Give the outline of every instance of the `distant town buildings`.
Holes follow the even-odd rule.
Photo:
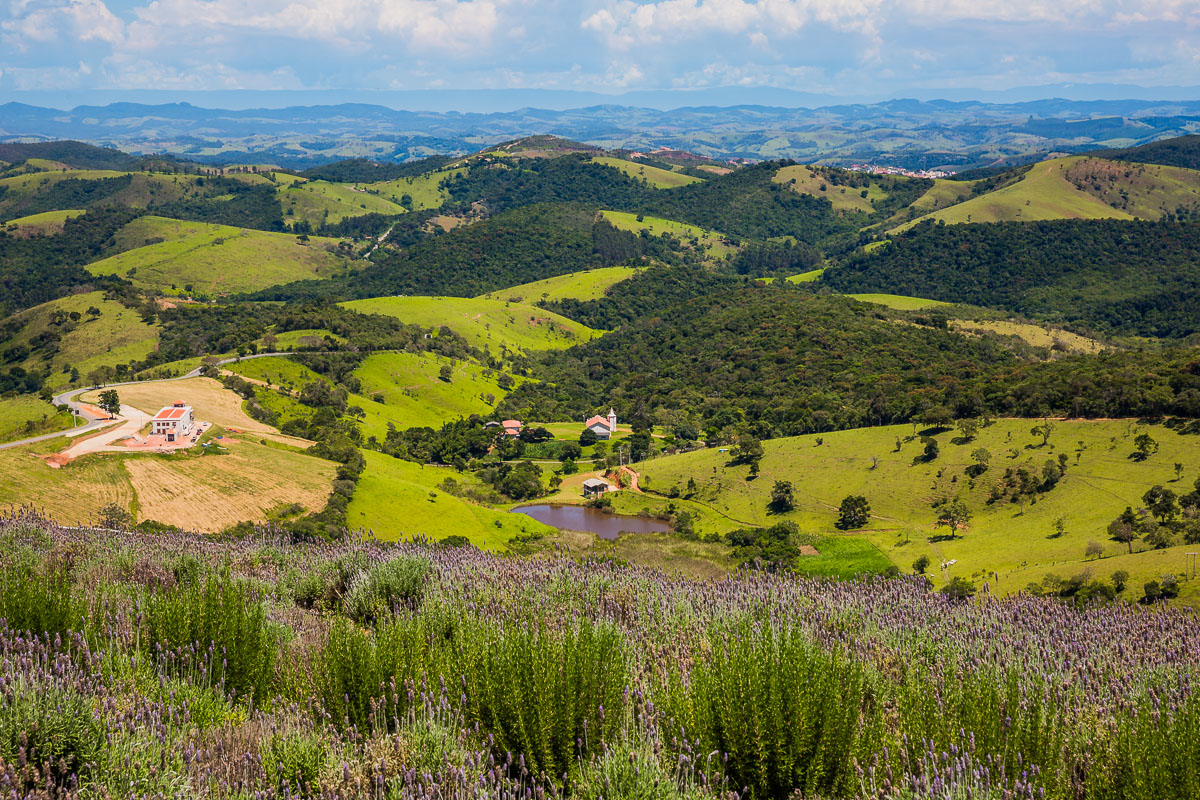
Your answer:
[[[955,174],[951,171],[933,170],[910,170],[899,167],[873,164],[853,164],[848,167],[849,170],[879,175],[893,175],[917,178],[927,178],[932,179],[947,178]]]

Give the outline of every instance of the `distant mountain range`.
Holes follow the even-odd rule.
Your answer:
[[[912,168],[966,169],[1018,163],[1050,153],[1068,153],[1100,148],[1127,147],[1200,131],[1200,100],[1044,100],[1008,103],[938,100],[907,100],[801,108],[765,105],[693,106],[667,110],[626,105],[600,105],[562,110],[530,108],[499,112],[407,111],[369,103],[230,110],[204,108],[186,103],[152,105],[124,102],[62,110],[11,102],[0,106],[0,141],[75,139],[138,153],[169,153],[204,162],[251,162],[303,167],[356,156],[381,161],[401,161],[437,154],[459,154],[527,135],[551,134],[615,150],[679,149],[716,159],[793,159],[809,163],[845,164],[868,162]]]

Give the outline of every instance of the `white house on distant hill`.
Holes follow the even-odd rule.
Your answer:
[[[595,433],[598,439],[604,440],[608,440],[616,433],[617,425],[617,416],[614,410],[610,407],[607,417],[596,415],[585,421],[585,429],[590,430]]]
[[[177,401],[171,406],[162,408],[155,416],[152,421],[151,434],[164,436],[169,443],[185,438],[191,434],[195,426],[194,412],[192,408],[181,401]]]

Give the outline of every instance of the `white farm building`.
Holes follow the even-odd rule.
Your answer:
[[[151,434],[164,436],[169,443],[184,439],[191,434],[195,427],[194,411],[191,407],[181,401],[161,409],[152,420]]]

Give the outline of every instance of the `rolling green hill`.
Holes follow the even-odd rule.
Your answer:
[[[861,187],[838,185],[831,180],[828,169],[803,165],[794,165],[781,168],[775,174],[772,181],[785,185],[795,192],[829,200],[835,210],[855,211],[870,215],[875,212],[875,203],[887,199],[888,192],[876,181],[865,180],[866,186]]]
[[[625,212],[607,210],[602,212],[602,216],[618,229],[638,233],[645,231],[656,237],[666,235],[673,236],[688,245],[715,258],[721,258],[734,252],[737,246],[727,237],[722,234],[696,226],[671,220]]]
[[[105,297],[102,291],[67,296],[35,307],[9,318],[15,333],[1,346],[19,363],[26,369],[37,369],[48,373],[47,384],[54,389],[69,385],[71,369],[77,370],[82,381],[95,371],[141,360],[155,350],[159,341],[160,327],[143,322],[139,313]],[[100,311],[99,315],[89,313],[89,309]]]
[[[361,188],[395,204],[401,204],[406,196],[411,200],[411,210],[420,210],[437,208],[443,205],[450,195],[441,187],[442,182],[462,174],[464,170],[460,169],[439,169],[420,175],[366,184]]]
[[[537,533],[555,533],[553,529],[526,516],[499,511],[461,499],[440,489],[439,485],[447,478],[462,482],[464,477],[450,469],[418,465],[373,452],[365,452],[366,470],[360,479],[347,513],[350,528],[370,531],[379,539],[392,540],[421,536],[437,540],[452,536],[465,536],[476,547],[491,550],[505,550],[510,539],[520,534]]]
[[[165,293],[206,297],[251,291],[306,278],[343,275],[351,262],[337,253],[339,240],[314,237],[304,244],[294,236],[212,224],[189,222],[150,216],[138,218],[117,235],[133,249],[88,265],[88,270],[97,275],[118,275],[141,287]]]
[[[75,422],[69,412],[59,412],[52,404],[33,395],[19,395],[15,397],[0,399],[0,443],[13,441],[24,438],[71,428]]]
[[[558,276],[497,291],[481,296],[486,299],[534,303],[541,301],[553,302],[565,299],[572,299],[581,301],[596,300],[604,297],[607,290],[617,284],[638,275],[643,269],[635,267],[606,267]]]
[[[1015,593],[1053,573],[1067,579],[1087,569],[1101,579],[1119,568],[1131,573],[1130,586],[1185,571],[1185,551],[1195,548],[1182,542],[1160,551],[1136,541],[1131,556],[1126,545],[1109,539],[1106,528],[1127,506],[1138,507],[1146,490],[1159,483],[1185,494],[1200,466],[1200,441],[1159,426],[1143,426],[1132,420],[1057,422],[1046,448],[1029,430],[1036,421],[1002,419],[980,430],[975,440],[961,443],[956,432],[937,433],[941,453],[933,462],[921,461],[922,442],[911,439],[912,425],[871,428],[767,441],[758,477],[750,480],[747,466],[729,467],[730,454],[708,449],[657,459],[640,467],[646,485],[661,495],[694,479],[698,490],[691,500],[730,518],[729,524],[769,525],[780,519],[794,520],[804,531],[826,535],[869,538],[906,572],[921,554],[932,559],[931,573],[939,584],[949,575],[984,581],[1001,594]],[[987,502],[1008,469],[1023,468],[1041,477],[1045,461],[1067,456],[1066,473],[1051,490]],[[933,502],[958,496],[975,515],[962,537],[948,540],[946,528],[936,528]],[[872,519],[864,532],[837,533],[837,506],[849,494],[862,494],[871,505]],[[774,482],[788,480],[795,486],[796,510],[780,516],[767,510]],[[1132,459],[1134,437],[1147,431],[1159,445],[1159,451],[1141,463]],[[973,480],[966,471],[974,462],[970,454],[980,447],[992,454],[989,468]],[[1084,557],[1088,542],[1100,543],[1102,558]],[[1175,462],[1185,465],[1184,479],[1176,481]],[[944,573],[937,566],[953,559],[958,561]],[[1200,601],[1199,588],[1188,591],[1192,602]],[[1061,517],[1066,532],[1058,536],[1055,524]]]
[[[927,219],[953,224],[1010,221],[1031,221],[1061,219],[1131,219],[1134,215],[1113,207],[1075,185],[1069,177],[1070,170],[1079,168],[1080,158],[1068,158],[1041,162],[1034,165],[1016,182],[950,206],[932,212],[893,229],[889,233],[899,233]]]
[[[647,184],[655,188],[662,189],[674,188],[700,182],[701,178],[649,165],[636,163],[622,159],[609,157],[593,157],[593,162],[617,169],[635,180],[645,180]]]
[[[66,220],[84,214],[84,210],[72,210],[50,211],[10,220],[4,225],[5,229],[18,235],[26,236],[31,235],[50,235],[62,232]]]
[[[335,224],[345,218],[370,214],[394,215],[404,213],[406,209],[386,199],[354,186],[318,180],[282,181],[277,193],[287,221],[304,220],[316,226],[326,223]]]
[[[508,394],[498,383],[500,375],[469,361],[453,361],[428,353],[384,353],[370,355],[353,373],[362,383],[361,394],[368,397],[382,396],[383,402],[379,414],[400,429],[419,426],[438,427],[451,420],[473,414],[490,414],[497,402]],[[453,366],[450,381],[440,379],[440,369],[447,365]]]
[[[360,313],[381,314],[396,317],[406,323],[435,328],[445,326],[462,336],[472,345],[496,352],[502,349],[531,351],[568,348],[598,336],[599,332],[547,310],[524,304],[514,304],[504,301],[479,298],[425,297],[384,297],[345,302],[343,306]]]

